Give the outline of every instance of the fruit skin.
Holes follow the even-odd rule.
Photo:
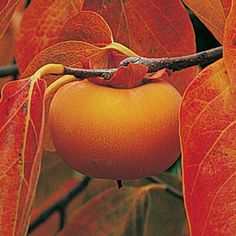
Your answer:
[[[178,133],[178,113],[181,97],[174,87],[167,83],[161,80],[154,83],[150,83],[131,89],[122,89],[112,88],[95,84],[86,80],[81,82],[74,82],[67,84],[60,88],[54,97],[51,104],[49,114],[49,122],[51,135],[57,151],[62,158],[73,168],[86,175],[99,178],[116,179],[134,179],[153,175],[163,171],[172,165],[176,160],[180,151]]]

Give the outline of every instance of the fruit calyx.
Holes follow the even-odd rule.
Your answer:
[[[114,75],[108,80],[96,78],[89,78],[88,80],[91,82],[101,85],[109,87],[118,88],[129,89],[137,87],[144,84],[145,82],[145,76],[148,71],[148,67],[144,65],[138,64],[130,64],[126,67],[122,66],[118,68]]]

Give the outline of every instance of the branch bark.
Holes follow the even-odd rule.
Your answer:
[[[11,64],[6,66],[0,67],[0,77],[13,76],[17,76],[19,72],[16,64]]]
[[[208,50],[194,54],[179,57],[167,58],[155,58],[135,57],[131,57],[127,58],[120,63],[120,66],[126,66],[131,63],[142,64],[148,66],[148,72],[157,72],[157,71],[165,68],[173,71],[182,70],[189,67],[196,65],[209,63],[217,60],[222,57],[223,46],[219,47]],[[65,65],[64,70],[64,74],[73,75],[81,80],[88,78],[95,77],[101,77],[105,79],[110,79],[115,72],[116,72],[118,68],[104,69],[83,69],[67,67]],[[9,65],[4,67],[0,67],[0,77],[4,77],[10,75],[18,75],[18,70],[16,65]]]
[[[86,176],[82,181],[69,192],[67,194],[54,204],[52,205],[39,215],[39,216],[36,220],[31,223],[29,228],[28,233],[32,232],[36,227],[46,221],[54,212],[59,211],[61,217],[59,229],[60,229],[63,227],[64,223],[64,210],[70,202],[72,200],[80,193],[86,188],[89,183],[91,179],[91,178]]]
[[[208,50],[194,54],[189,55],[185,56],[169,58],[156,58],[134,57],[130,57],[123,60],[120,64],[120,66],[126,66],[131,63],[142,64],[148,67],[148,72],[156,72],[160,70],[165,68],[174,71],[182,70],[189,67],[201,64],[209,63],[217,60],[221,58],[223,53],[223,46],[219,47]],[[106,69],[97,69],[93,70],[87,69],[79,69],[75,68],[65,67],[64,73],[67,74],[73,75],[78,78],[82,80],[91,77],[102,77],[105,79],[110,79],[115,72],[116,72],[118,68]]]
[[[166,191],[176,197],[182,200],[183,200],[183,193],[177,189],[172,186],[168,184],[163,180],[159,177],[155,176],[149,176],[151,177],[146,177],[146,178],[155,183],[157,183],[162,184],[165,188]]]
[[[155,72],[162,69],[166,68],[170,70],[175,71],[181,70],[195,65],[204,64],[220,59],[222,56],[223,46],[208,50],[194,54],[185,56],[170,58],[146,58],[142,57],[138,58],[132,57],[124,59],[120,64],[122,66],[126,66],[131,63],[142,64],[147,66],[148,68],[148,72]]]

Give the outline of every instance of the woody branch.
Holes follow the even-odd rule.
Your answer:
[[[182,70],[191,66],[200,65],[213,62],[221,58],[222,56],[223,46],[219,47],[197,53],[189,55],[179,57],[163,58],[156,58],[134,57],[129,57],[123,60],[120,64],[120,66],[126,66],[131,63],[146,65],[148,68],[148,72],[156,72],[160,70],[165,68],[174,71]],[[102,77],[105,79],[110,79],[115,72],[116,72],[118,68],[104,69],[85,69],[66,67],[65,65],[64,70],[64,74],[73,75],[81,80],[88,78],[95,77]],[[0,77],[3,77],[11,75],[15,75],[19,72],[16,65],[7,65],[9,66],[0,67]]]

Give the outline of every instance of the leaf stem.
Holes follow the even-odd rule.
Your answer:
[[[115,49],[120,52],[128,56],[129,57],[138,57],[138,55],[128,48],[121,44],[116,42],[112,42],[112,43],[106,46],[105,49]]]

